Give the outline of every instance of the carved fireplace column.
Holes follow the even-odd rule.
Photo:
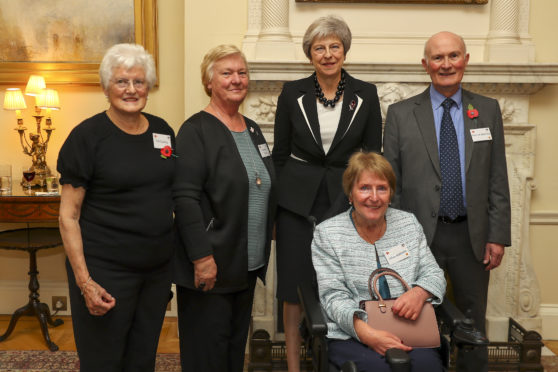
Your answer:
[[[290,61],[296,59],[295,50],[289,28],[289,2],[285,0],[261,0],[261,26],[258,40],[256,44],[255,53],[256,60],[282,61]]]
[[[520,5],[520,0],[491,0],[490,5],[490,27],[485,48],[485,61],[494,62],[519,62],[523,63],[532,62],[534,57],[534,53],[530,53],[530,46],[521,43],[520,34],[520,24],[524,25],[524,21],[521,17],[520,12],[521,6],[525,6],[525,0]],[[522,12],[528,14],[529,12]]]

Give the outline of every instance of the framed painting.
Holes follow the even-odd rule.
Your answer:
[[[158,66],[157,29],[157,0],[55,0],[47,1],[25,0],[0,0],[0,84],[25,84],[31,74],[40,74],[51,84],[68,84],[95,85],[99,83],[98,70],[100,62],[106,50],[111,46],[118,43],[135,43],[143,45],[153,56]]]
[[[296,0],[296,2],[307,3],[314,3],[318,2],[325,3],[381,3],[404,4],[487,4],[489,0]]]

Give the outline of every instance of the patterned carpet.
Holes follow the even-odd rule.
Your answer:
[[[42,350],[38,351],[0,351],[0,372],[79,372],[79,361],[76,352],[70,351],[61,351],[53,352]],[[181,372],[180,365],[179,354],[157,354],[156,367],[155,372]]]
[[[38,351],[0,351],[0,372],[79,372],[79,361],[75,352],[71,351],[61,351],[53,352],[42,350]],[[156,367],[154,372],[181,372],[180,365],[179,354],[157,354]],[[542,362],[545,372],[558,372],[558,356],[542,356]]]
[[[558,356],[542,356],[541,358],[541,362],[544,368],[544,372],[558,372]]]

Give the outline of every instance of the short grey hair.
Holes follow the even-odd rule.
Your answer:
[[[107,89],[110,81],[116,68],[123,67],[128,70],[134,67],[141,67],[144,71],[148,89],[151,89],[155,84],[157,79],[155,63],[153,56],[146,51],[143,46],[136,44],[123,43],[121,44],[116,44],[109,48],[105,54],[100,65],[99,72],[101,84],[103,90]]]
[[[304,52],[307,58],[311,60],[311,47],[315,40],[330,36],[335,36],[342,42],[345,56],[349,50],[351,45],[352,35],[347,23],[342,19],[338,17],[330,15],[330,16],[321,17],[315,20],[307,29],[303,37],[302,46]]]

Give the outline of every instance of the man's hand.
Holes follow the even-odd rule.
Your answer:
[[[486,266],[485,270],[488,271],[498,267],[501,263],[505,250],[503,244],[492,243],[488,242],[485,247],[485,253],[483,262]]]

